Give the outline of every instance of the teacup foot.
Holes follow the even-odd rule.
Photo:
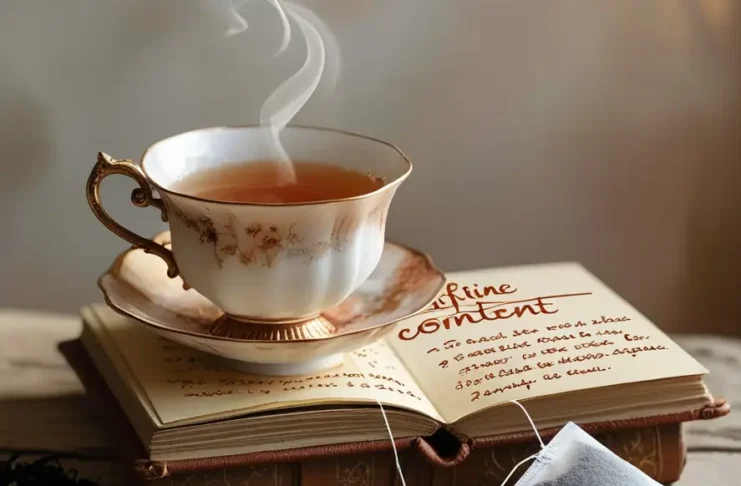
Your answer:
[[[223,315],[210,325],[209,334],[215,336],[235,339],[269,341],[296,341],[329,337],[336,333],[336,327],[327,319],[319,315],[306,319],[287,321],[277,321],[259,320],[228,315]]]
[[[344,357],[342,353],[336,354],[296,363],[277,364],[257,363],[247,362],[221,357],[215,357],[218,363],[225,367],[235,369],[250,374],[265,376],[297,376],[308,375],[339,366],[343,363]]]

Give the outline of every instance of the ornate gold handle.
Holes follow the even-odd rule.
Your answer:
[[[118,223],[107,213],[102,204],[100,197],[100,184],[108,175],[119,174],[129,176],[137,182],[140,187],[133,190],[131,194],[131,202],[138,207],[154,206],[160,210],[162,222],[168,220],[166,210],[162,200],[153,196],[152,189],[140,168],[129,160],[116,160],[103,153],[99,153],[96,163],[88,179],[86,195],[89,205],[96,216],[109,230],[130,243],[136,248],[142,248],[145,252],[157,255],[165,261],[168,267],[167,274],[171,279],[179,275],[179,270],[175,261],[172,251],[157,242],[143,237],[129,230]]]

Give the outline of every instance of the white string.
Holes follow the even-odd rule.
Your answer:
[[[510,400],[510,402],[520,407],[526,416],[538,440],[540,444],[541,449],[546,447],[533,421],[531,417],[525,408],[522,404],[515,400]]]
[[[517,470],[518,468],[528,461],[534,459],[538,456],[538,452],[526,458],[521,461],[516,465],[514,467],[507,476],[501,484],[501,486],[504,486]]]
[[[389,422],[383,406],[377,396],[375,399],[380,408],[391,442],[395,459],[396,466],[402,486],[406,486],[405,480],[403,475],[399,457],[394,440],[391,430]]]
[[[535,425],[533,420],[530,415],[522,404],[515,400],[510,400],[510,402],[518,406],[523,412],[527,418],[539,442],[541,450],[545,448],[545,445]],[[522,460],[513,467],[513,468],[501,484],[501,486],[505,486],[509,480],[518,469],[520,467],[527,462],[536,458],[537,458],[540,452],[539,452]]]

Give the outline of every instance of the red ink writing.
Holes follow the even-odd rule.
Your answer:
[[[470,345],[484,343],[488,342],[495,341],[509,337],[501,332],[495,335],[486,337],[482,337],[475,339],[470,338],[466,340],[466,343]]]
[[[432,309],[439,310],[447,309],[452,307],[456,313],[460,312],[462,303],[469,299],[474,300],[484,299],[491,296],[514,294],[518,290],[507,284],[503,284],[498,286],[487,286],[482,289],[479,288],[478,284],[474,284],[473,287],[465,286],[459,289],[459,284],[450,281],[446,286],[444,295],[441,295],[432,305]]]
[[[662,345],[657,346],[647,346],[628,348],[615,349],[612,354],[615,356],[629,354],[633,357],[635,357],[640,353],[644,352],[666,350],[667,348]]]
[[[568,376],[575,376],[593,373],[599,372],[603,372],[608,370],[612,368],[604,368],[597,366],[591,368],[585,369],[576,369],[568,370],[567,373]]]
[[[503,352],[503,351],[512,350],[530,347],[531,346],[529,342],[523,341],[524,342],[508,344],[499,346],[499,350]]]
[[[626,341],[637,341],[646,340],[650,338],[647,336],[640,336],[627,334],[623,334],[625,335],[623,336]]]
[[[488,389],[483,392],[475,391],[471,393],[471,402],[478,400],[482,395],[486,397],[501,393],[522,387],[524,387],[530,390],[532,384],[536,383],[536,380],[527,380],[523,379],[519,382],[514,383],[505,386],[492,389]]]
[[[546,343],[553,343],[566,340],[571,340],[577,337],[572,334],[567,334],[569,335],[547,336],[538,338],[537,343],[543,344]]]
[[[608,323],[612,323],[625,322],[632,320],[625,316],[613,318],[607,317],[602,314],[601,319],[593,319],[592,322],[593,325],[599,325]]]
[[[228,390],[224,391],[220,390],[217,390],[213,392],[200,391],[202,392],[187,392],[182,395],[185,397],[208,397],[237,394],[240,393],[233,390]]]
[[[562,378],[562,376],[558,373],[555,373],[551,374],[545,374],[543,375],[543,379],[549,381]]]
[[[613,342],[608,340],[598,341],[592,341],[575,345],[574,348],[575,350],[594,348],[606,346],[615,344]]]
[[[455,356],[454,359],[459,362],[467,357],[471,358],[475,357],[479,357],[485,355],[492,354],[497,352],[496,348],[488,348],[481,350],[477,350],[467,354],[467,355],[462,354],[462,353]]]
[[[441,330],[447,330],[467,324],[472,324],[547,314],[554,314],[558,312],[551,300],[578,296],[591,295],[591,293],[583,293],[552,295],[510,301],[494,300],[479,300],[487,297],[514,293],[518,289],[512,289],[509,285],[505,284],[498,287],[490,286],[481,291],[477,290],[477,286],[460,288],[456,282],[450,282],[446,287],[445,294],[440,297],[427,312],[443,310],[451,310],[452,314],[444,317],[428,318],[413,328],[402,328],[397,335],[400,340],[407,341],[412,340],[423,334],[433,334]],[[473,303],[466,304],[467,299],[474,299]]]
[[[539,351],[544,355],[548,355],[567,351],[566,347],[552,347]]]
[[[511,355],[506,357],[500,358],[488,361],[481,363],[475,363],[465,367],[459,370],[459,375],[463,376],[464,375],[477,370],[493,366],[497,366],[506,364],[511,358]]]
[[[588,354],[576,356],[569,356],[560,358],[558,362],[560,364],[565,364],[575,362],[580,362],[590,360],[596,360],[605,358],[609,355],[602,353],[588,353]]]

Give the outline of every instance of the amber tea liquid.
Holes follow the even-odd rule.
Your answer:
[[[293,180],[289,183],[282,182],[286,169],[280,162],[260,161],[235,164],[200,171],[178,182],[173,189],[178,192],[206,199],[226,202],[268,204],[290,204],[349,198],[373,192],[383,186],[383,181],[379,178],[369,174],[340,167],[332,164],[317,162],[293,162]]]

